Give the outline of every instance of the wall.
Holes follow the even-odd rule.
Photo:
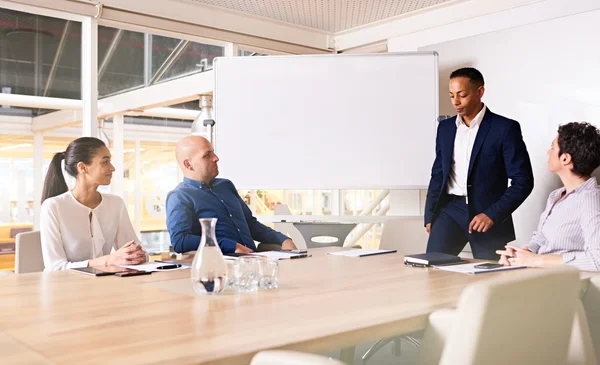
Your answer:
[[[525,141],[531,156],[536,182],[534,192],[514,214],[519,244],[526,244],[535,228],[549,192],[561,185],[557,177],[547,171],[547,152],[559,124],[571,121],[589,121],[600,127],[600,51],[598,35],[600,35],[600,10],[593,10],[557,18],[556,1],[547,1],[555,12],[552,19],[507,29],[486,33],[486,24],[478,18],[462,25],[466,27],[479,27],[476,31],[483,34],[436,44],[428,43],[438,38],[431,36],[436,30],[423,33],[420,42],[418,35],[411,35],[410,39],[390,39],[388,45],[389,51],[404,51],[418,45],[418,50],[439,51],[440,73],[440,114],[454,114],[444,87],[452,70],[465,66],[472,66],[481,70],[486,80],[486,93],[483,99],[492,111],[520,121]],[[493,20],[488,18],[490,27],[495,26]],[[565,15],[573,10],[565,9]]]

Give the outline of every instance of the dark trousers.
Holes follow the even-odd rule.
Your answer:
[[[476,232],[469,234],[468,230],[470,222],[468,208],[466,203],[458,201],[452,201],[447,203],[442,207],[441,211],[432,224],[426,252],[437,252],[458,255],[464,248],[467,242],[471,245],[473,257],[477,259],[494,260],[498,260],[499,256],[494,251],[504,249],[505,241],[494,236],[493,232],[480,233]]]

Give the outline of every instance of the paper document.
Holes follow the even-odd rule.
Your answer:
[[[158,268],[173,265],[169,263],[159,262],[148,262],[143,264],[135,265],[121,265],[120,267],[143,271],[153,271],[151,272],[160,271],[168,271],[175,270],[188,269],[192,267],[188,265],[181,264],[182,266],[178,268],[162,270]]]
[[[505,266],[496,268],[488,269],[478,269],[473,266],[481,264],[484,262],[479,262],[477,263],[473,263],[456,265],[440,266],[433,266],[434,268],[446,271],[450,271],[455,272],[467,274],[477,274],[493,272],[508,270],[521,269],[527,268],[527,266]]]
[[[333,252],[328,252],[328,254],[333,255],[339,256],[356,257],[360,257],[376,255],[382,254],[393,253],[397,252],[397,250],[390,250],[370,249],[355,249],[353,250]]]
[[[266,257],[269,259],[278,260],[285,259],[289,259],[309,257],[312,255],[305,253],[284,252],[282,251],[266,251],[264,252],[254,253],[250,255],[253,255]]]

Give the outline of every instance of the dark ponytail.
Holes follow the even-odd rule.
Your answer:
[[[61,163],[64,158],[65,162],[65,169],[68,174],[73,177],[77,177],[77,165],[80,161],[87,165],[91,164],[94,156],[101,147],[105,147],[104,142],[99,139],[91,137],[81,137],[71,142],[64,152],[60,152],[55,154],[51,162],[45,178],[44,186],[41,199],[42,203],[47,199],[64,193],[68,191],[68,187],[64,178],[62,171]]]

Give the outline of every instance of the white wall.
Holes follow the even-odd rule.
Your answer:
[[[389,51],[406,51],[416,47],[420,50],[434,50],[439,52],[440,72],[440,114],[454,114],[444,87],[452,70],[465,66],[472,66],[481,70],[486,80],[486,93],[483,99],[492,111],[520,121],[525,141],[531,156],[536,181],[533,193],[514,215],[518,242],[525,245],[535,228],[549,192],[560,186],[560,181],[546,170],[547,159],[546,152],[556,134],[557,126],[561,123],[584,120],[600,126],[600,29],[600,9],[559,17],[558,1],[547,1],[546,13],[552,11],[552,19],[530,24],[436,44],[430,42],[448,37],[448,28],[445,35],[435,36],[436,30],[430,30],[420,35],[388,40]],[[483,33],[498,26],[491,17],[485,22],[475,18],[462,27],[476,27],[476,32]],[[564,7],[564,14],[571,14],[573,9]],[[535,15],[521,10],[521,16]],[[577,2],[560,2],[581,4],[590,2],[583,1]],[[507,14],[497,14],[496,19],[502,18]]]

